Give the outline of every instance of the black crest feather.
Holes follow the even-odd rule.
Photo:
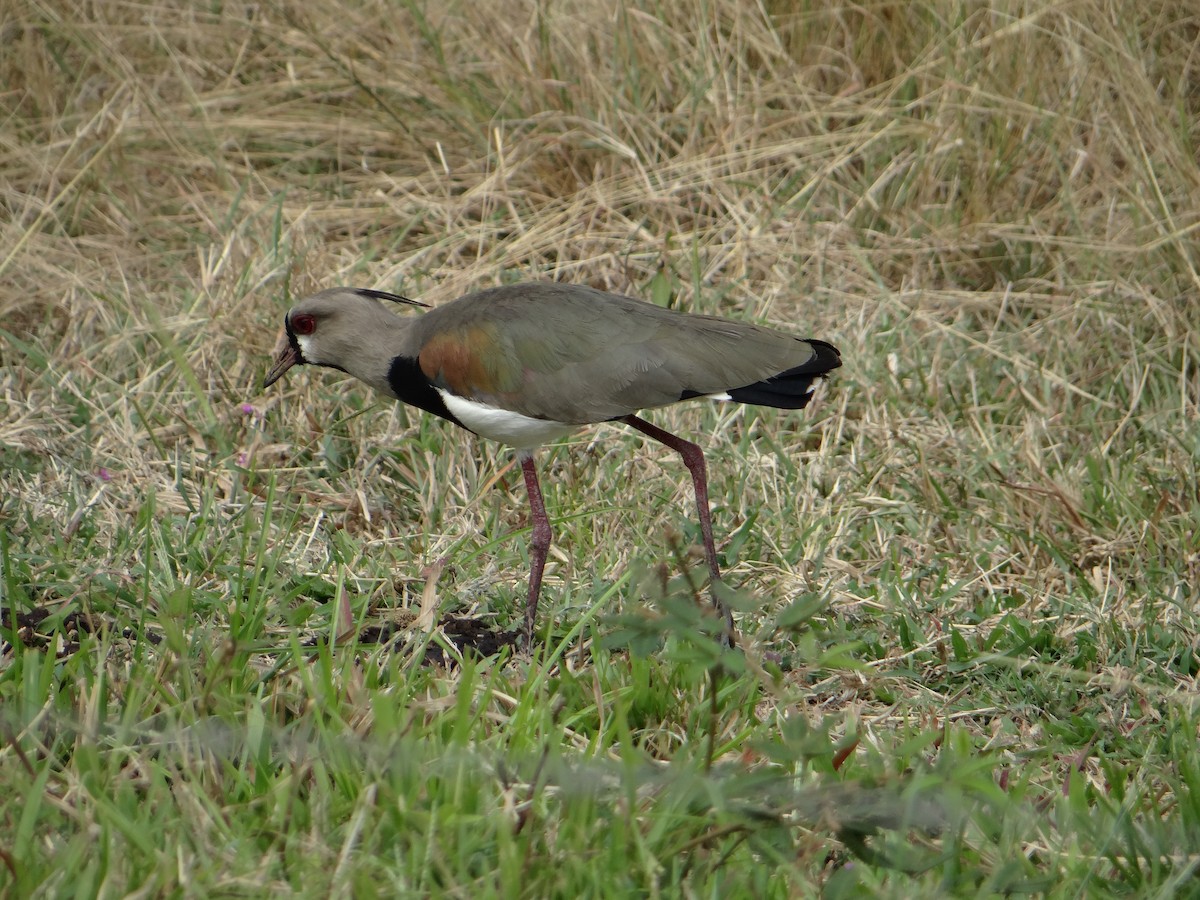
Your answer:
[[[354,291],[361,296],[386,300],[398,303],[402,303],[425,308],[429,308],[429,305],[400,295],[373,289],[361,288]]]

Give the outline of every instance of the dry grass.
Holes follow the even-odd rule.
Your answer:
[[[240,627],[236,607],[256,566],[347,584],[383,606],[418,605],[428,564],[450,557],[435,587],[443,604],[513,622],[523,576],[523,497],[503,454],[319,372],[295,373],[281,391],[257,388],[284,309],[299,294],[340,283],[385,287],[438,304],[476,287],[535,277],[577,281],[831,339],[847,360],[812,416],[683,408],[655,416],[708,447],[719,531],[729,544],[730,579],[758,597],[746,629],[779,650],[771,624],[782,606],[808,591],[827,600],[816,643],[860,642],[856,665],[803,668],[806,689],[757,699],[764,720],[808,707],[845,712],[841,726],[882,749],[931,716],[956,722],[991,749],[1083,755],[1104,734],[1151,728],[1195,681],[1200,355],[1196,312],[1200,183],[1200,16],[1182,2],[808,4],[790,0],[600,4],[196,4],[14,2],[0,14],[0,450],[6,605],[91,606],[157,628],[181,587],[206,591],[194,626],[216,635]],[[580,435],[542,464],[558,533],[544,596],[563,631],[629,570],[655,562],[688,512],[687,484],[674,460],[604,427]],[[1093,723],[1085,737],[1046,739],[1043,718]],[[285,633],[299,614],[272,609],[265,622]],[[1029,779],[1058,792],[1051,764]],[[640,605],[628,583],[608,605]],[[1155,754],[1135,741],[1110,752]]]

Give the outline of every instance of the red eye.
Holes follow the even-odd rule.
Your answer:
[[[291,327],[294,334],[299,335],[311,335],[315,330],[316,324],[315,319],[311,314],[300,314],[293,317],[291,321]]]

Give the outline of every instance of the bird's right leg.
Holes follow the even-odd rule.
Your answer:
[[[523,473],[530,504],[533,526],[530,548],[531,565],[528,583],[528,594],[525,615],[525,643],[527,648],[531,647],[544,567],[552,536],[552,532],[546,511],[534,461],[530,451],[522,450],[518,455]]]

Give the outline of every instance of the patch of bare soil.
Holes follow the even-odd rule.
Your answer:
[[[163,637],[152,632],[139,633],[136,629],[118,626],[113,618],[102,614],[75,610],[60,616],[55,608],[38,607],[25,612],[0,609],[0,657],[8,655],[14,648],[14,639],[24,646],[52,652],[60,660],[80,651],[82,635],[95,635],[107,630],[114,630],[127,640],[146,640],[158,645]],[[459,653],[484,658],[498,654],[505,647],[517,649],[520,638],[520,631],[504,631],[492,627],[483,620],[449,615],[439,623],[440,630]],[[419,637],[412,628],[399,621],[365,626],[357,636],[359,646],[389,645],[398,652],[412,646]],[[437,643],[430,643],[425,649],[423,659],[424,664],[443,666],[455,662]],[[316,646],[323,638],[314,636],[305,641],[305,646]]]
[[[520,631],[503,631],[491,627],[483,620],[466,617],[448,616],[440,621],[439,626],[444,635],[460,654],[468,654],[483,658],[495,655],[506,647],[516,649],[520,642]],[[395,623],[365,626],[357,637],[359,645],[376,645],[391,644],[397,649],[401,649],[413,639],[414,633],[411,629]],[[453,662],[441,647],[431,642],[424,652],[424,663],[432,665],[445,665]]]
[[[26,612],[14,612],[8,608],[0,609],[0,657],[6,656],[14,649],[13,638],[25,646],[53,651],[58,659],[69,657],[80,649],[80,636],[84,634],[93,635],[109,629],[116,629],[122,637],[130,640],[141,639],[157,644],[163,639],[155,633],[138,634],[136,630],[126,627],[118,628],[109,617],[78,610],[69,612],[59,618],[56,610],[44,607],[38,607]]]

